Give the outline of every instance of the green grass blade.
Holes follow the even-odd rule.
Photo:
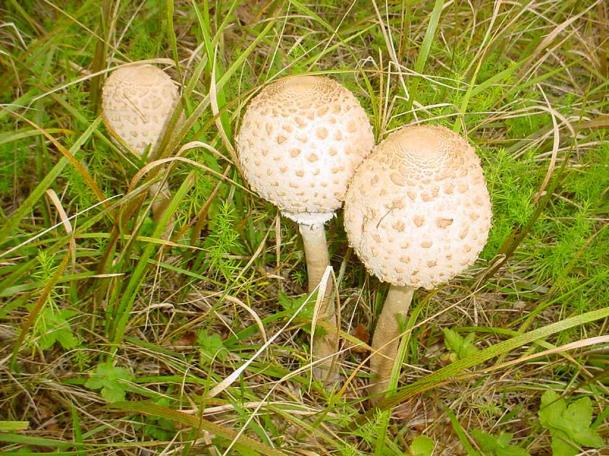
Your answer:
[[[466,452],[468,456],[482,456],[474,448],[471,444],[468,438],[466,433],[454,412],[450,409],[447,408],[445,411],[448,416],[454,431]]]
[[[158,247],[154,244],[149,244],[144,250],[138,261],[137,265],[130,278],[125,290],[121,293],[122,295],[114,317],[117,320],[113,330],[112,340],[114,353],[116,351],[124,334],[137,294],[142,285],[145,274],[148,268],[148,261],[156,251]],[[152,237],[161,238],[167,226],[178,206],[192,186],[194,181],[194,174],[191,173],[184,181],[163,213],[161,219],[156,226]]]
[[[440,18],[444,4],[444,0],[436,0],[429,21],[425,35],[415,63],[415,71],[418,73],[422,73],[429,57],[432,44],[439,24]]]
[[[451,383],[467,370],[494,358],[508,353],[525,345],[575,327],[609,317],[609,306],[604,308],[568,318],[552,324],[531,331],[524,334],[499,343],[480,351],[474,355],[459,360],[405,387],[395,395],[380,402],[378,408],[387,409],[395,406],[412,396],[433,389],[441,384]]]
[[[49,187],[54,183],[65,167],[69,162],[66,157],[62,157],[13,214],[9,217],[4,225],[0,230],[0,245],[11,239],[11,234],[23,218],[27,215]],[[74,156],[78,153],[81,148],[89,139],[99,126],[101,122],[101,117],[98,117],[76,141],[69,150],[70,154]]]
[[[0,421],[0,432],[6,432],[23,431],[29,428],[29,421]]]
[[[415,62],[414,70],[419,74],[423,73],[426,64],[429,57],[432,44],[439,24],[440,18],[444,4],[444,0],[436,0],[431,14],[425,35]],[[413,79],[409,89],[410,95],[409,97],[407,110],[411,111],[418,88],[419,81],[418,77],[413,78]]]
[[[236,446],[252,450],[260,454],[267,456],[285,456],[285,453],[277,449],[270,447],[248,437],[243,435],[239,436],[237,432],[233,430],[207,420],[149,402],[120,402],[109,405],[110,408],[124,411],[137,413],[162,418],[191,427],[197,430],[203,430],[229,441],[236,439]]]

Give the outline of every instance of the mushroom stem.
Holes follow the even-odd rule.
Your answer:
[[[324,226],[323,224],[299,224],[299,230],[302,235],[307,266],[308,282],[308,290],[310,294],[316,289],[322,278],[329,263],[329,256]]]
[[[323,224],[299,224],[299,229],[303,239],[307,268],[309,293],[313,293],[320,283],[329,263],[328,248]],[[329,384],[335,383],[336,377],[336,354],[338,350],[338,331],[330,331],[318,336],[316,335],[313,340],[313,361],[323,360],[316,363],[313,373],[316,378]],[[325,321],[330,325],[338,328],[335,311],[331,301],[332,283],[329,279],[325,290],[318,289],[318,293],[323,293],[321,304],[318,313],[318,321]]]
[[[414,288],[406,286],[391,286],[376,325],[372,342],[372,354],[370,358],[370,366],[374,381],[369,388],[373,403],[383,398],[382,394],[387,390],[393,366],[398,351],[400,340],[400,317],[405,317],[408,312],[414,292]]]

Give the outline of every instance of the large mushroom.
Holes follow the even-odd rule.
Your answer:
[[[345,226],[349,242],[370,273],[391,285],[374,332],[370,362],[373,380],[370,390],[373,400],[377,400],[386,389],[399,344],[400,330],[399,320],[406,315],[415,289],[420,287],[431,289],[457,275],[474,263],[486,242],[491,223],[491,204],[479,158],[472,147],[459,135],[443,127],[433,126],[406,126],[391,134],[375,148],[370,156],[358,169],[349,188],[345,203]]]
[[[134,64],[121,67],[113,71],[104,84],[102,99],[102,112],[105,125],[109,132],[121,143],[125,145],[135,154],[141,157],[154,150],[166,127],[168,121],[173,112],[179,97],[178,89],[172,78],[162,70],[155,66],[147,64]],[[158,220],[170,197],[169,190],[166,185],[162,187],[156,184],[150,187],[149,193],[153,195],[160,194],[152,203],[153,217]]]
[[[315,76],[294,76],[283,78],[266,87],[252,100],[247,109],[237,139],[238,153],[243,172],[251,187],[265,199],[278,207],[283,215],[297,222],[303,239],[308,275],[308,288],[311,293],[317,289],[329,262],[324,223],[331,219],[344,200],[348,184],[356,168],[369,153],[374,143],[371,126],[365,112],[356,98],[350,91],[332,79]],[[338,343],[337,334],[328,334],[313,338],[313,356],[317,363],[313,373],[321,380],[333,381],[335,373],[333,366]],[[334,323],[335,317],[333,308],[328,298],[331,293],[329,288],[318,292],[325,295],[319,314],[321,319]]]

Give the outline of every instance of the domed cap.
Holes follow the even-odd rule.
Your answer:
[[[322,223],[330,219],[335,211],[342,205],[349,181],[358,165],[369,153],[375,142],[367,115],[353,94],[334,80],[325,77],[309,76],[296,76],[281,79],[262,90],[251,102],[246,111],[237,140],[238,153],[244,174],[252,188],[264,198],[279,207],[283,214],[299,223],[307,224]]]
[[[371,155],[357,170],[345,201],[345,227],[350,243],[368,270],[382,281],[401,286],[433,288],[455,276],[474,263],[486,242],[491,223],[491,204],[479,159],[474,150],[462,137],[444,127],[430,126],[407,126],[393,133],[374,149]]]
[[[178,99],[178,89],[172,79],[162,70],[154,66],[146,64],[136,64],[122,67],[112,72],[104,84],[102,100],[104,122],[112,135],[116,136],[125,143],[137,154],[142,155],[149,144],[153,149],[161,135]]]

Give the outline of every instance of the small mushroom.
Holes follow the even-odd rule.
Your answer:
[[[173,80],[162,70],[155,66],[147,64],[135,64],[121,67],[112,72],[106,81],[103,88],[102,103],[103,119],[108,131],[120,142],[128,147],[132,152],[141,157],[148,151],[154,150],[177,103],[179,96],[177,87]],[[153,217],[158,220],[170,197],[168,186],[152,185],[149,191],[151,195],[161,195],[152,203]]]
[[[491,204],[479,158],[472,147],[459,135],[445,128],[436,126],[406,126],[391,134],[375,148],[370,156],[358,169],[349,188],[345,203],[345,227],[349,242],[370,273],[391,285],[374,333],[370,363],[374,381],[370,389],[374,401],[386,390],[399,343],[400,330],[398,318],[406,315],[415,289],[421,287],[429,289],[449,280],[474,263],[486,242],[491,223]]]
[[[314,76],[294,76],[280,79],[263,89],[250,103],[245,113],[237,139],[238,153],[243,172],[251,187],[265,199],[278,207],[282,214],[298,223],[303,240],[307,265],[309,293],[317,288],[329,262],[324,223],[331,219],[344,200],[348,184],[356,168],[369,153],[374,143],[371,126],[364,110],[350,91],[332,79]],[[313,373],[321,380],[334,381],[334,360],[338,345],[337,333],[314,338],[313,358],[320,361]],[[318,314],[328,322],[335,322],[334,308],[326,297]],[[331,293],[329,288],[321,291],[328,298]]]

